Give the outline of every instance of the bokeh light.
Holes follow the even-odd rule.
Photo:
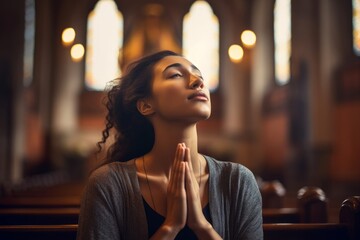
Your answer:
[[[85,52],[84,48],[82,44],[76,44],[72,46],[71,51],[71,57],[74,62],[78,62],[82,60],[83,57]]]
[[[243,49],[240,45],[234,44],[230,46],[228,50],[229,58],[230,56],[231,61],[236,63],[241,61],[243,57],[244,53]]]
[[[256,41],[256,35],[253,31],[249,30],[246,30],[242,32],[241,36],[241,40],[244,45],[245,46],[249,48],[251,48],[255,45]]]
[[[62,35],[62,41],[65,46],[68,46],[72,44],[75,38],[76,34],[74,29],[72,28],[67,28],[63,30]]]

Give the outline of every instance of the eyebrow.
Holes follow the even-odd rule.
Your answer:
[[[167,69],[174,67],[177,67],[184,68],[184,66],[182,64],[178,63],[174,63],[169,65],[163,70],[163,74]],[[191,68],[194,70],[201,72],[195,65],[191,64]]]

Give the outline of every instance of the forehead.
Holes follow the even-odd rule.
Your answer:
[[[183,57],[179,56],[167,56],[162,59],[155,65],[154,70],[155,74],[157,73],[161,73],[169,66],[173,64],[179,63],[180,64],[184,67],[186,68],[190,68],[192,67],[192,63]]]

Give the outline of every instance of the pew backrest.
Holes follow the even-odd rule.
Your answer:
[[[44,224],[48,225],[55,224],[78,224],[78,218],[80,210],[79,208],[9,208],[7,209],[0,209],[0,225],[40,225]]]
[[[318,240],[322,239],[331,240],[353,240],[349,234],[347,224],[331,223],[319,223],[297,224],[286,223],[284,224],[263,224],[264,236],[264,240]],[[0,239],[15,240],[24,240],[33,239],[42,240],[46,239],[57,240],[76,240],[77,225],[15,225],[9,226],[0,226]]]
[[[263,224],[264,236],[264,240],[319,240],[325,239],[328,240],[351,240],[348,230],[348,226],[346,224],[332,223],[298,223],[294,224],[290,223],[278,223],[276,224]]]
[[[349,198],[343,201],[343,202],[340,209],[339,218],[340,223],[342,223],[346,224],[349,228],[349,233],[351,237],[351,239],[360,239],[360,196],[353,196]]]
[[[65,196],[67,197],[13,197],[9,196],[11,197],[6,197],[0,198],[0,208],[65,208],[63,207],[73,208],[80,207],[81,198],[77,196],[75,197]]]
[[[77,228],[79,227],[76,225],[13,225],[11,226],[0,226],[0,239],[9,240],[27,240],[31,239],[42,240],[76,240]]]
[[[262,204],[263,208],[280,208],[284,207],[284,201],[286,192],[285,188],[282,184],[281,182],[275,180],[273,181],[267,181],[261,182],[259,187],[262,197]]]
[[[296,208],[267,208],[262,210],[263,219],[263,223],[300,223],[300,217],[299,210]]]
[[[299,189],[297,196],[297,203],[299,211],[300,217],[300,222],[305,223],[324,223],[328,222],[328,202],[325,193],[320,187],[307,186]]]

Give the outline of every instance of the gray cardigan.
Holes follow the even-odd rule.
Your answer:
[[[96,170],[90,177],[84,192],[81,207],[77,240],[113,240],[117,239],[128,240],[137,240],[148,239],[147,232],[147,221],[134,162],[134,160],[126,162],[116,162],[108,164]],[[251,171],[244,166],[236,163],[224,162],[218,161],[210,157],[205,156],[209,169],[209,201],[210,213],[213,227],[223,239],[232,239],[237,240],[244,239],[254,240],[259,239],[263,239],[262,218],[262,202],[260,193],[256,182],[254,176]]]

